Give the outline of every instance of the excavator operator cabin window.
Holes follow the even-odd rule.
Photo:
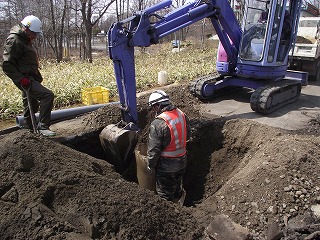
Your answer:
[[[245,18],[243,33],[243,37],[241,43],[240,54],[240,58],[244,60],[255,61],[260,61],[263,56],[264,43],[265,41],[267,24],[269,16],[269,1],[257,0],[252,0],[254,1],[249,1],[248,6],[247,14]]]
[[[277,44],[278,39],[279,27],[281,19],[283,8],[283,1],[279,0],[278,0],[276,6],[276,8],[274,14],[273,24],[270,42],[269,46],[267,62],[273,62],[276,54]]]

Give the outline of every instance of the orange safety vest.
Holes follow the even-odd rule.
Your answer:
[[[171,140],[168,146],[161,152],[161,156],[171,158],[178,157],[182,156],[186,154],[186,140],[187,136],[186,119],[184,113],[179,109],[174,109],[174,110],[161,113],[158,117],[163,119],[166,123],[170,130]]]

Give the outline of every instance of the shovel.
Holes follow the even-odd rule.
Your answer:
[[[29,92],[31,87],[31,84],[27,85],[29,86],[24,87],[21,85],[22,88],[26,94],[27,98],[28,106],[30,114],[32,125],[33,131],[34,133],[38,133],[37,127],[36,124],[36,118],[32,107],[31,100]]]

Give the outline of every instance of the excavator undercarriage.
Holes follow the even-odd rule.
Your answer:
[[[275,82],[259,88],[254,91],[251,96],[250,101],[250,105],[252,110],[266,115],[271,113],[276,110],[286,105],[295,101],[299,98],[301,91],[301,83],[293,80],[283,80],[279,82]]]

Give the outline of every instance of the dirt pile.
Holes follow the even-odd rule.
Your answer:
[[[315,40],[314,38],[310,39],[306,38],[302,36],[297,36],[296,43],[305,44],[312,44],[316,41]]]
[[[229,216],[236,222],[252,230],[253,236],[267,239],[266,230],[273,224],[277,224],[280,229],[286,229],[297,216],[308,216],[311,208],[320,206],[320,178],[317,173],[320,169],[319,163],[320,155],[319,149],[320,137],[290,133],[258,124],[248,120],[229,120],[223,127],[223,134],[222,147],[214,152],[208,158],[210,169],[205,178],[205,188],[203,198],[199,206],[209,212],[222,213]],[[319,218],[315,217],[312,224],[319,223]],[[304,233],[308,235],[308,230]]]
[[[125,181],[119,174],[115,173],[112,167],[105,161],[97,159],[41,137],[37,137],[26,131],[21,131],[5,136],[0,142],[1,170],[1,184],[0,189],[1,201],[0,205],[1,211],[1,225],[0,230],[2,239],[103,239],[158,239],[164,237],[173,238],[180,235],[182,240],[188,237],[197,238],[198,234],[196,222],[189,209],[181,208],[162,200],[151,192],[142,189],[136,184]]]
[[[51,127],[58,132],[57,138],[47,139],[22,130],[1,137],[0,146],[1,171],[0,200],[0,233],[3,239],[205,239],[225,239],[227,238],[214,236],[216,216],[229,216],[231,220],[249,231],[239,239],[302,239],[320,231],[318,212],[320,189],[319,165],[320,153],[319,121],[315,118],[304,131],[291,132],[262,125],[251,120],[207,119],[199,114],[200,102],[191,96],[186,86],[177,85],[165,89],[175,104],[189,115],[192,126],[192,138],[188,143],[188,166],[184,183],[187,195],[184,207],[162,200],[151,191],[140,188],[133,180],[127,182],[123,176],[115,172],[113,166],[107,163],[108,157],[103,155],[98,138],[99,133],[106,125],[120,121],[119,110],[115,105],[109,105],[89,114],[69,121],[56,124]],[[142,132],[139,144],[146,142],[147,126],[153,117],[147,110],[147,94],[138,98],[139,124]]]

